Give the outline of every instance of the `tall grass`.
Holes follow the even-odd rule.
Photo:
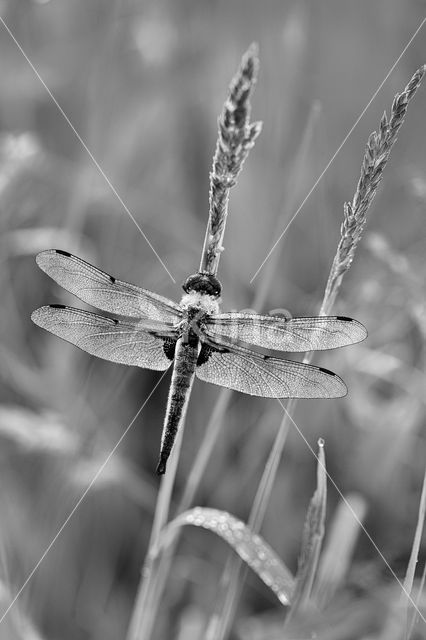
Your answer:
[[[265,123],[233,190],[219,271],[224,293],[224,309],[253,307],[259,312],[288,307],[295,316],[317,314],[328,270],[339,242],[340,206],[353,192],[365,141],[384,109],[425,57],[423,31],[419,33],[253,283],[248,282],[330,158],[422,20],[422,6],[412,0],[386,7],[378,0],[360,6],[353,2],[289,3],[187,3],[21,2],[3,2],[2,15],[178,283],[197,267],[207,222],[209,174],[215,143],[215,124],[229,77],[248,41],[259,40],[262,63],[252,109]],[[350,395],[340,401],[299,403],[293,418],[316,454],[318,437],[324,436],[327,470],[358,518],[358,523],[329,480],[325,536],[311,595],[282,627],[288,609],[267,584],[272,572],[291,594],[310,502],[315,491],[317,463],[292,425],[279,430],[282,410],[278,403],[247,398],[198,383],[194,388],[170,506],[153,562],[164,570],[164,584],[157,583],[160,611],[153,624],[152,638],[203,638],[214,609],[236,639],[309,638],[344,640],[359,638],[423,637],[424,615],[424,543],[419,540],[423,511],[420,493],[425,461],[424,420],[425,309],[424,208],[426,198],[423,133],[425,91],[416,94],[369,214],[353,263],[335,300],[334,312],[356,317],[370,329],[368,342],[322,356],[321,363],[343,375]],[[36,330],[29,321],[30,311],[48,300],[76,304],[39,274],[32,256],[51,246],[62,247],[124,279],[178,300],[181,295],[88,157],[6,32],[1,30],[0,155],[0,515],[0,607],[6,609],[159,378],[155,374],[98,361]],[[168,383],[161,384],[0,626],[0,639],[118,640],[127,634],[159,494],[154,470]],[[235,602],[226,615],[220,603],[231,594],[220,580],[228,553],[234,564],[236,552],[256,566],[263,553],[272,563],[270,573],[239,572]],[[410,594],[401,603],[401,590],[361,530],[362,522]],[[273,479],[255,496],[265,468]],[[354,212],[352,199],[345,228],[350,233]],[[240,539],[233,550],[227,545],[232,534]]]

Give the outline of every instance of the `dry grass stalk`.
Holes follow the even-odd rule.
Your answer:
[[[351,266],[357,246],[361,238],[366,221],[366,215],[375,195],[382,178],[384,169],[389,159],[392,148],[397,139],[397,135],[404,121],[409,102],[413,97],[420,85],[426,70],[426,65],[422,65],[415,73],[402,93],[396,95],[393,101],[389,121],[386,112],[383,114],[378,132],[372,132],[368,140],[361,169],[361,173],[353,200],[344,204],[344,220],[341,227],[341,237],[328,280],[321,313],[326,314],[333,304],[342,280],[343,275]]]
[[[256,82],[259,64],[258,55],[258,48],[256,44],[252,44],[243,57],[240,67],[230,84],[229,93],[218,122],[218,137],[210,179],[209,208],[209,218],[200,266],[200,271],[216,275],[220,257],[223,248],[222,243],[226,222],[230,189],[234,186],[247,156],[261,130],[262,122],[250,123],[250,97]]]

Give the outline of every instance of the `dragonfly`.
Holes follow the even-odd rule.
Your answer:
[[[36,309],[31,317],[35,324],[90,354],[109,361],[163,372],[173,365],[172,375],[162,434],[157,473],[163,475],[177,434],[184,419],[195,376],[204,381],[250,395],[271,398],[337,398],[346,395],[347,387],[340,377],[328,369],[284,358],[283,354],[332,349],[360,342],[367,336],[366,328],[357,320],[342,316],[297,317],[292,318],[236,312],[220,313],[222,285],[214,275],[199,272],[189,276],[182,285],[184,293],[179,304],[160,295],[116,278],[66,251],[51,248],[36,255],[37,265],[59,285],[87,304],[111,315],[107,316],[59,304],[53,304]]]

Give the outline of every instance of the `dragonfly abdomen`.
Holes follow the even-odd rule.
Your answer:
[[[191,336],[191,340],[185,340],[185,336],[181,338],[176,342],[174,365],[163,430],[159,463],[157,467],[157,474],[161,475],[165,473],[167,461],[170,455],[179,427],[184,419],[195,375],[195,371],[200,350],[200,342],[190,329]]]

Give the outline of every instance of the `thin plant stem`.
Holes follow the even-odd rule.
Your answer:
[[[160,534],[168,519],[172,494],[183,437],[187,407],[185,407],[182,420],[168,464],[167,473],[163,475],[156,506],[147,555],[142,572],[142,579],[138,591],[126,640],[140,640],[150,637],[155,620],[156,608],[151,600],[152,594],[157,591],[152,588],[155,580],[155,565],[156,553],[159,543]]]
[[[419,507],[417,524],[409,561],[404,582],[404,588],[401,594],[400,603],[403,606],[405,615],[405,624],[408,629],[408,620],[411,601],[411,595],[413,588],[416,567],[419,559],[419,553],[425,520],[426,510],[426,472],[424,475],[422,490]]]
[[[287,224],[291,214],[294,210],[302,188],[303,186],[302,182],[305,176],[305,168],[309,161],[309,156],[311,152],[313,138],[321,111],[320,103],[316,100],[312,105],[294,161],[294,166],[290,173],[280,207],[281,214],[276,217],[275,229],[272,237],[278,236],[283,226]],[[261,278],[260,283],[257,287],[252,305],[252,308],[259,311],[264,307],[271,285],[274,281],[274,275],[277,271],[279,260],[281,255],[280,251],[275,251],[265,265],[264,269],[264,273]]]

